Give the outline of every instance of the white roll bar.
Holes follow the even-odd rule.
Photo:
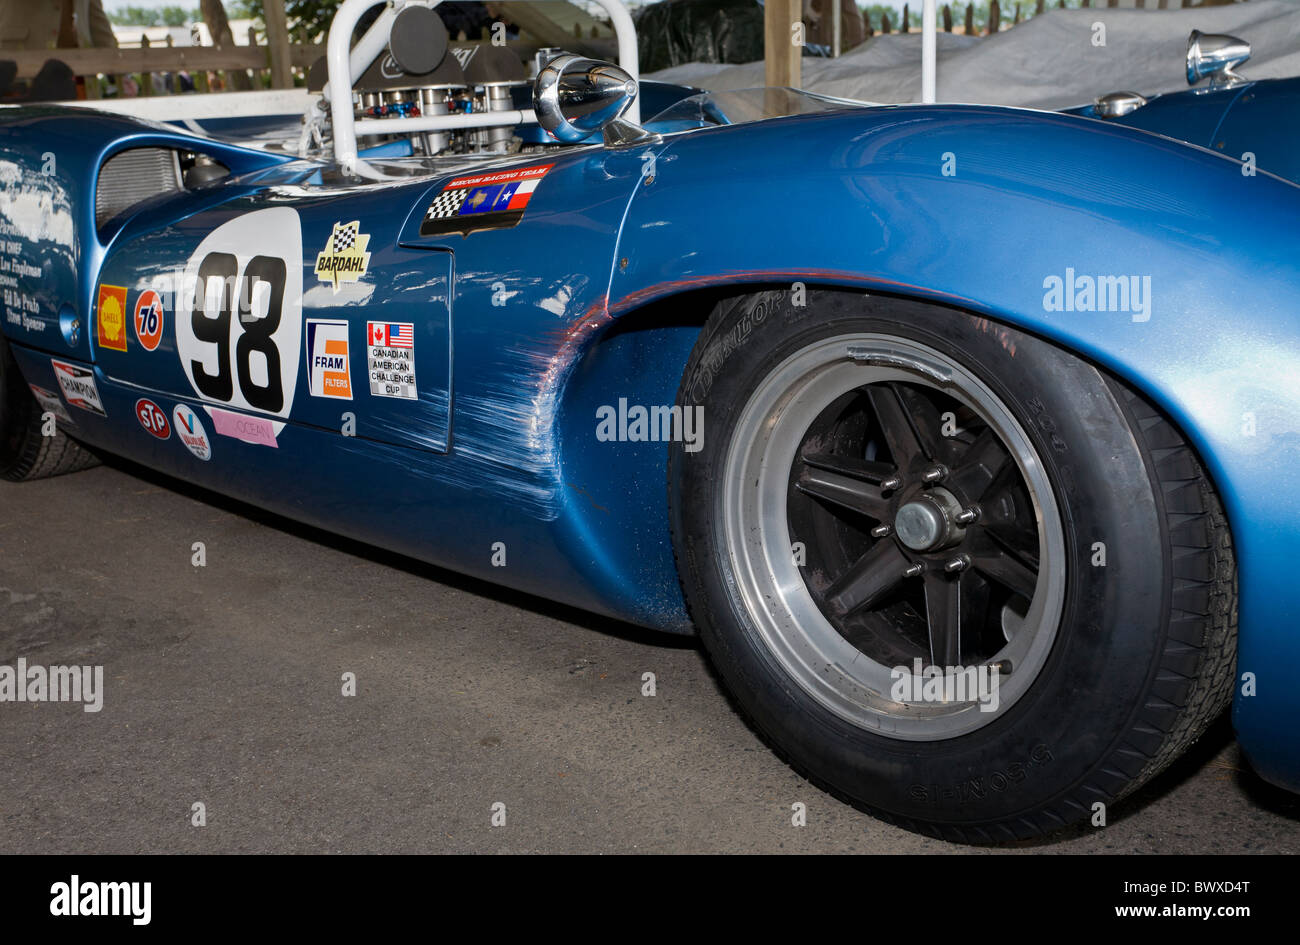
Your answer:
[[[923,9],[922,38],[922,90],[921,103],[928,104],[936,102],[936,59],[937,21],[936,0],[924,0]]]
[[[353,84],[386,48],[393,19],[402,7],[410,5],[437,6],[440,0],[386,0],[387,8],[353,48],[349,49],[352,32],[363,14],[384,0],[344,0],[333,19],[329,30],[326,55],[329,80],[323,94],[330,105],[335,159],[346,173],[355,173],[357,166],[357,135],[379,135],[393,133],[509,125],[535,120],[531,111],[517,110],[467,115],[447,115],[416,118],[391,118],[355,121],[351,91]],[[635,29],[630,13],[622,0],[592,0],[609,14],[617,38],[619,64],[634,80],[639,80],[638,50]],[[629,121],[640,123],[639,100],[634,100],[626,115]],[[347,94],[334,94],[334,89],[347,90]],[[925,0],[932,6],[935,0]]]

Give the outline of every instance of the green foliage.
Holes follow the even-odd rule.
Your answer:
[[[986,31],[990,14],[990,0],[976,0],[972,3],[950,2],[954,31],[961,31],[964,27],[967,5],[974,7],[974,22],[977,33],[982,34]],[[875,32],[880,32],[882,14],[888,14],[892,32],[901,31],[902,11],[889,5],[875,4],[864,6],[860,4],[859,8]],[[1017,0],[999,0],[1001,28],[1006,29],[1012,25]],[[922,0],[916,0],[910,4],[911,31],[920,32]],[[1036,14],[1037,0],[1019,0],[1021,22],[1031,18]],[[1082,6],[1082,0],[1065,0],[1065,8],[1078,8]],[[945,2],[938,0],[939,30],[943,28],[942,12]],[[1045,11],[1057,8],[1060,0],[1048,0]],[[1105,6],[1106,0],[1092,0],[1092,6]]]

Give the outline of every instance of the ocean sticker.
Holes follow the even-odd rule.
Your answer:
[[[97,299],[97,341],[100,348],[125,352],[127,348],[126,319],[127,297],[127,288],[100,284]]]
[[[371,395],[404,399],[419,399],[414,366],[414,323],[367,322],[368,372]]]
[[[212,419],[216,433],[252,444],[268,446],[272,448],[278,448],[274,423],[270,419],[242,414],[215,407],[207,407]]]
[[[306,322],[306,347],[308,359],[309,392],[311,396],[352,400],[350,372],[348,325],[347,321],[314,319],[308,318]]]
[[[107,416],[98,391],[93,371],[76,365],[51,359],[51,364],[63,395],[69,405],[103,417]]]
[[[358,220],[347,223],[335,223],[325,249],[318,254],[314,271],[320,281],[332,284],[335,294],[346,283],[356,282],[366,273],[371,254],[367,250],[369,235],[360,232]]]
[[[420,232],[422,236],[452,233],[468,234],[477,230],[513,227],[519,222],[540,181],[554,165],[548,164],[519,169],[487,173],[457,178],[446,184],[430,205],[421,223]]]

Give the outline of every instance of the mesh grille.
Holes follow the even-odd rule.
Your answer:
[[[101,226],[121,211],[134,204],[157,195],[178,191],[181,187],[177,154],[174,150],[163,148],[137,148],[120,152],[107,160],[101,167],[96,192],[96,226]]]

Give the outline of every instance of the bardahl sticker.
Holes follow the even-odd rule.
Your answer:
[[[97,339],[99,348],[125,352],[127,348],[126,316],[127,304],[127,288],[123,287],[101,284],[97,296]]]
[[[63,395],[68,404],[102,417],[107,416],[98,391],[93,371],[76,365],[51,359],[51,364]]]
[[[335,294],[346,283],[357,282],[367,270],[371,254],[367,250],[369,235],[360,232],[359,219],[346,223],[335,223],[326,247],[318,255],[314,271],[320,281],[332,284]]]
[[[419,399],[414,366],[414,323],[367,322],[368,371],[371,395],[404,399]]]
[[[421,223],[420,235],[433,235],[458,232],[466,235],[477,230],[513,227],[519,222],[540,181],[554,165],[547,164],[519,169],[486,173],[457,178],[446,184],[430,205]]]

